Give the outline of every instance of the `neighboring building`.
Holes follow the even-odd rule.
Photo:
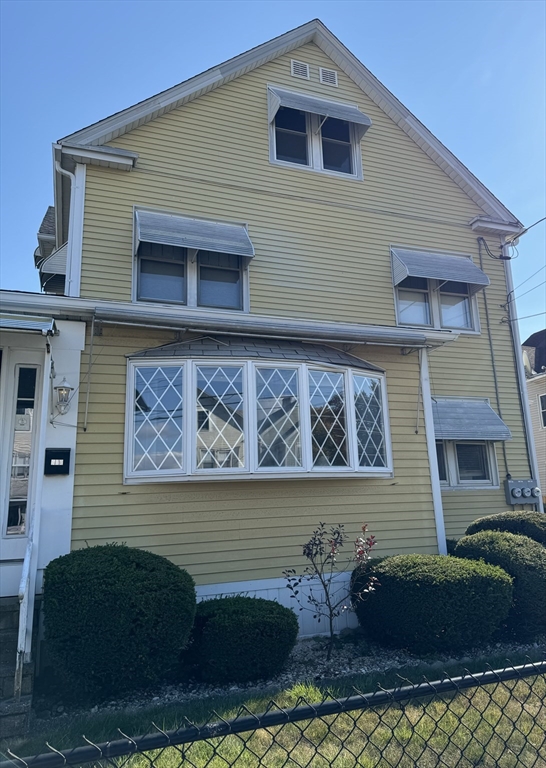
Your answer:
[[[530,336],[522,345],[524,362],[527,381],[527,389],[533,436],[537,459],[540,482],[544,501],[546,501],[546,328]]]
[[[446,552],[446,537],[459,537],[474,518],[507,509],[503,479],[538,476],[526,439],[521,370],[515,370],[513,341],[503,307],[511,287],[509,262],[501,259],[503,238],[519,232],[523,225],[318,21],[313,21],[173,88],[73,134],[55,143],[55,200],[40,229],[36,258],[45,294],[3,291],[3,348],[4,490],[1,567],[3,595],[17,595],[26,550],[33,596],[48,560],[77,547],[116,541],[158,552],[191,572],[201,596],[239,590],[285,600],[283,569],[301,563],[301,546],[319,521],[344,523],[353,536],[365,521],[378,539],[378,553]],[[68,408],[61,402],[72,385]],[[495,259],[481,255],[486,244]],[[302,631],[317,631],[311,620]],[[530,510],[542,501],[529,498]]]

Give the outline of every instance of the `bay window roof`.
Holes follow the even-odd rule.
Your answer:
[[[416,277],[446,281],[454,281],[468,284],[470,293],[474,293],[482,289],[490,284],[490,279],[480,268],[475,265],[469,257],[445,255],[396,248],[392,248],[393,274],[394,286],[399,284],[408,277]]]
[[[357,127],[359,141],[372,124],[372,120],[355,105],[321,99],[310,95],[285,90],[277,87],[268,86],[268,102],[269,122],[273,121],[280,107],[285,107],[325,117],[334,118],[352,123]]]
[[[245,225],[207,220],[160,212],[144,210],[135,210],[135,254],[141,242],[144,242],[237,255],[252,259],[255,253],[253,245]]]
[[[219,336],[217,337],[208,336],[181,342],[176,342],[129,355],[130,358],[167,358],[172,357],[197,358],[204,357],[209,358],[266,359],[290,362],[311,362],[352,367],[382,373],[383,369],[348,353],[329,346],[288,340],[264,339],[240,336]]]
[[[511,433],[508,427],[490,406],[488,401],[477,399],[437,398],[433,397],[432,401],[435,433],[436,440],[472,440],[503,441],[511,439]]]

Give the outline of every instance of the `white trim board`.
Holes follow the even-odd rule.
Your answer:
[[[478,205],[490,216],[517,226],[522,226],[518,219],[368,70],[330,31],[320,20],[316,19],[307,23],[137,104],[108,117],[59,140],[59,144],[103,145],[141,125],[186,103],[262,65],[311,42],[317,45],[379,107]]]

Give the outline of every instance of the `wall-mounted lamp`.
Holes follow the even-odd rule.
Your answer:
[[[64,376],[63,379],[59,385],[54,387],[57,399],[56,408],[62,416],[68,412],[70,405],[70,395],[74,388],[67,381]]]

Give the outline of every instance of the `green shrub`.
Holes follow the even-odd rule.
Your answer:
[[[45,640],[51,657],[65,682],[80,697],[100,697],[159,682],[177,667],[179,656],[190,636],[196,605],[194,582],[188,573],[159,555],[125,546],[107,545],[77,550],[54,560],[45,568],[44,591]]]
[[[527,537],[506,532],[484,531],[460,539],[455,550],[457,557],[475,560],[482,559],[486,562],[501,567],[514,578],[514,603],[509,618],[508,627],[521,640],[546,631],[546,548]]]
[[[471,535],[486,530],[505,531],[513,534],[526,536],[543,545],[546,546],[546,515],[540,512],[522,511],[510,511],[502,513],[488,516],[476,520],[466,529],[466,535]]]
[[[365,602],[355,602],[355,608],[359,622],[364,632],[376,640],[417,652],[456,650],[484,642],[490,638],[509,612],[512,599],[512,580],[501,568],[448,556],[412,554],[386,558],[370,571],[380,582],[376,589]],[[353,573],[352,586],[356,591],[361,575],[357,570]]]
[[[294,612],[274,601],[257,598],[237,596],[205,601],[198,603],[191,645],[188,655],[201,679],[211,683],[244,682],[270,678],[280,672],[286,662],[298,636],[298,621]]]

